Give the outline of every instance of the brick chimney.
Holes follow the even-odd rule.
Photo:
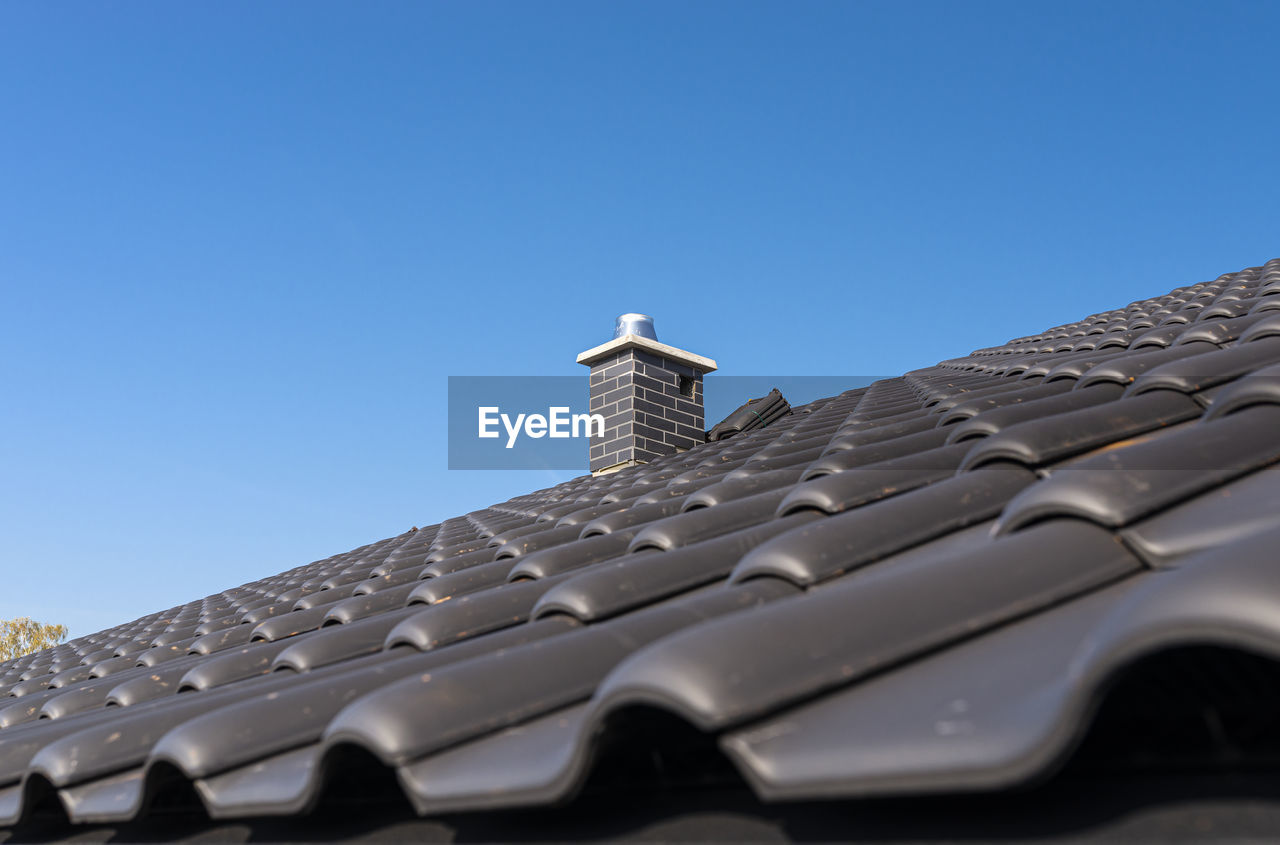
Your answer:
[[[650,316],[626,313],[618,318],[614,340],[580,353],[577,362],[591,367],[589,412],[605,416],[605,436],[590,438],[590,470],[596,476],[687,449],[705,441],[704,421],[703,375],[716,369],[715,361],[659,342]]]

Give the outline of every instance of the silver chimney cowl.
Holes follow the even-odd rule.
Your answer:
[[[631,334],[657,341],[657,337],[652,316],[636,313],[621,314],[617,319],[614,334],[615,339]]]

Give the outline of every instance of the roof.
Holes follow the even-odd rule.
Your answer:
[[[215,819],[297,815],[315,806],[356,759],[395,778],[384,782],[424,817],[560,804],[593,787],[607,763],[665,754],[664,777],[687,785],[730,772],[763,801],[806,801],[1002,790],[1038,783],[1079,757],[1157,761],[1154,749],[1235,753],[1280,749],[1273,727],[1244,704],[1280,701],[1257,655],[1280,656],[1280,273],[1279,259],[805,405],[761,428],[607,476],[579,478],[200,599],[0,665],[0,824],[28,826],[42,809],[55,808],[75,824],[152,819],[158,794],[178,783]]]
[[[773,388],[766,396],[752,399],[740,406],[706,432],[706,440],[712,441],[723,440],[741,433],[765,427],[791,412],[791,407],[777,388]]]

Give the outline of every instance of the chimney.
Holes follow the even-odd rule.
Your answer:
[[[579,354],[577,362],[591,367],[589,411],[605,416],[605,436],[590,438],[590,469],[595,476],[688,449],[705,441],[704,420],[703,375],[716,369],[715,361],[657,341],[652,317],[631,313],[618,316],[613,340]]]

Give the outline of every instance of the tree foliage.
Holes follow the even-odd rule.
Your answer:
[[[68,631],[65,625],[39,623],[24,616],[13,620],[0,620],[0,660],[7,660],[22,656],[38,650],[54,646],[66,639]]]

